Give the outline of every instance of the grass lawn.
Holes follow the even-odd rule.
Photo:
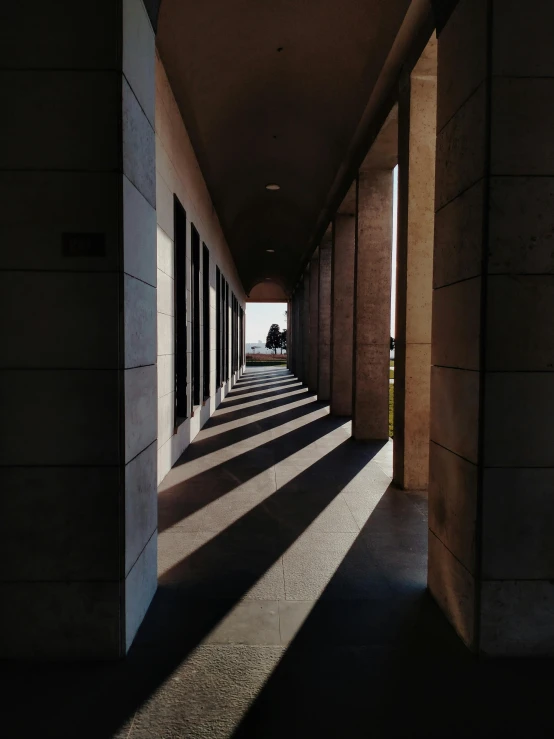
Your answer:
[[[393,435],[393,423],[394,401],[394,385],[389,383],[389,435],[392,439]]]

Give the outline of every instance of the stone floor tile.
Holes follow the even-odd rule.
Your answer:
[[[160,582],[163,586],[178,588],[192,598],[241,598],[245,597],[254,599],[277,600],[284,598],[283,568],[281,558],[277,556],[271,541],[266,548],[221,546],[217,535],[199,547],[185,560],[160,577]]]
[[[405,627],[414,622],[416,614],[414,609],[406,608],[404,603],[400,604],[389,597],[385,599],[355,600],[284,601],[279,603],[279,611],[281,638],[283,644],[287,644],[296,638],[296,646],[315,648],[325,645],[339,645],[380,646],[394,642]]]
[[[275,485],[265,489],[261,486],[251,488],[252,492],[240,490],[234,490],[227,494],[206,505],[198,515],[200,526],[199,530],[214,532],[219,532],[231,526],[237,521],[251,512],[258,506],[262,506],[264,501],[273,494]]]
[[[287,485],[277,489],[275,494],[266,498],[260,505],[260,510],[267,516],[264,527],[269,535],[281,542],[285,550],[307,531],[354,532],[359,529],[345,500],[335,495],[330,488],[326,489]]]
[[[286,552],[283,558],[286,596],[286,600],[347,599],[371,599],[381,597],[389,592],[387,580],[363,542],[354,534],[326,534],[319,532],[308,532]]]
[[[392,444],[361,444],[350,440],[351,423],[329,417],[328,407],[303,388],[300,394],[286,396],[302,386],[286,369],[248,370],[162,483],[159,496],[159,587],[127,658],[114,663],[74,665],[0,665],[2,685],[2,736],[62,739],[182,739],[283,739],[389,738],[554,737],[554,675],[549,661],[476,661],[464,647],[426,591],[427,501],[423,494],[400,491],[391,486]]]
[[[171,529],[166,531],[160,532],[158,539],[158,576],[160,577],[166,573],[170,572],[173,568],[187,558],[195,549],[195,543],[197,539],[197,532],[192,533],[179,529]]]
[[[129,739],[150,739],[154,737],[162,739],[221,739],[230,737],[279,661],[283,652],[282,647],[214,645],[200,647],[166,679],[156,692],[135,715]]]
[[[281,643],[285,645],[290,643],[299,631],[315,606],[318,601],[291,601],[286,600],[278,602],[280,633]]]
[[[379,491],[372,494],[369,490],[364,492],[348,493],[340,493],[349,509],[356,523],[360,529],[367,525],[369,520],[374,513],[378,510],[379,506],[386,505]]]
[[[351,532],[333,533],[317,531],[313,531],[309,529],[302,534],[291,546],[285,554],[285,558],[295,557],[302,552],[308,557],[313,554],[314,555],[327,552],[334,555],[340,562],[355,543],[358,536],[358,532]]]
[[[206,638],[205,643],[224,644],[276,645],[281,644],[279,625],[279,616],[278,601],[260,600],[246,600],[238,603],[232,608],[228,614],[214,629]]]

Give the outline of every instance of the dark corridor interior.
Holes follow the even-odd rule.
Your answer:
[[[164,481],[159,496],[159,589],[127,659],[115,664],[2,664],[2,734],[6,737],[106,738],[233,737],[265,739],[276,737],[546,737],[554,734],[554,679],[545,661],[479,661],[462,644],[426,592],[427,515],[425,498],[399,491],[390,485],[392,445],[355,443],[350,437],[350,422],[329,416],[329,409],[283,368],[248,369]]]

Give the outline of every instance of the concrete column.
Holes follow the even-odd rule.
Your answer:
[[[310,263],[310,303],[309,307],[310,315],[310,345],[309,358],[308,387],[310,391],[317,393],[318,385],[318,363],[319,341],[319,307],[318,303],[319,293],[319,247],[315,252]]]
[[[288,346],[287,350],[288,360],[288,367],[293,374],[296,374],[295,370],[296,366],[295,364],[296,360],[295,348],[294,344],[295,340],[295,321],[294,317],[295,305],[295,298],[293,293],[290,298],[289,303],[289,312],[287,318],[287,338]]]
[[[355,240],[355,201],[351,212],[339,212],[335,217],[333,225],[332,301],[331,383],[330,411],[334,416],[350,416],[352,412],[353,328]]]
[[[331,297],[332,275],[332,228],[330,225],[319,247],[319,278],[318,301],[318,330],[319,334],[318,349],[318,384],[317,391],[319,401],[330,401],[331,350]]]
[[[304,368],[303,351],[303,283],[301,280],[295,291],[296,304],[295,309],[295,367],[295,374],[299,380],[303,381],[303,366]]]
[[[394,415],[394,482],[403,489],[426,490],[428,485],[432,300],[434,224],[436,124],[436,40],[434,36],[413,71],[402,83],[399,101],[398,235],[397,247]]]
[[[292,331],[292,298],[287,301],[287,364],[287,368],[292,372],[292,344],[293,340]]]
[[[554,253],[551,242],[554,231],[554,148],[551,141],[554,124],[554,68],[551,46],[554,6],[546,0],[533,0],[529,3],[461,0],[438,39],[438,117],[432,354],[430,480],[429,485],[429,589],[465,642],[475,650],[491,655],[554,655],[554,424]]]
[[[1,658],[110,659],[126,654],[156,588],[157,460],[155,136],[154,33],[141,0],[103,0],[92,4],[44,3],[36,1],[3,8],[4,35],[2,80],[9,111],[0,124],[3,145],[0,157],[0,243],[17,245],[0,251],[3,350],[0,362],[0,491],[1,499],[0,534],[4,553],[0,565],[0,600],[2,604]]]
[[[302,355],[302,324],[301,320],[302,294],[302,287],[298,285],[295,293],[296,299],[296,337],[295,341],[296,357],[295,363],[296,367],[296,376],[300,379],[302,375],[303,360]]]
[[[305,272],[303,278],[303,291],[302,314],[302,335],[303,357],[302,377],[304,384],[308,385],[309,381],[310,349],[310,272],[308,267]]]
[[[372,169],[360,172],[358,179],[357,199],[355,277],[353,415],[352,433],[354,438],[360,440],[385,440],[389,438],[389,423],[390,310],[393,198],[393,173],[391,169]]]

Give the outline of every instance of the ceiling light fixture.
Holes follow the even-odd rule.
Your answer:
[[[274,253],[276,251],[273,249],[266,249],[266,252],[270,253]]]
[[[280,190],[280,185],[279,185],[275,183],[270,183],[265,186],[267,190],[274,191]]]

